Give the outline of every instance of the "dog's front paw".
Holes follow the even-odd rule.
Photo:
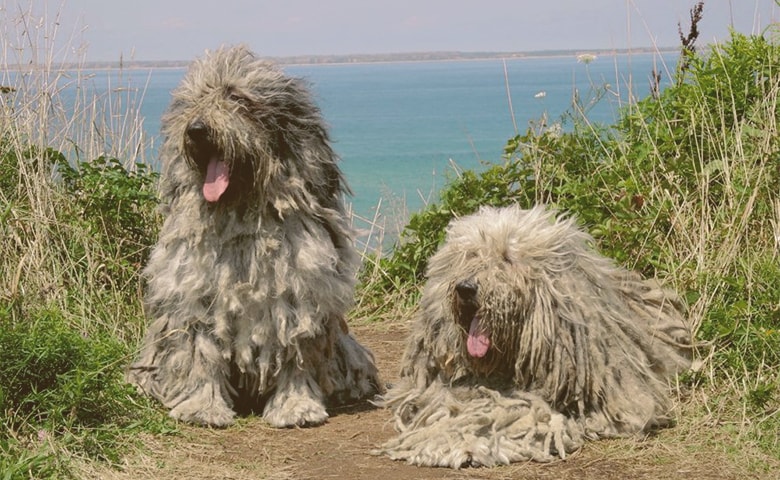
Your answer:
[[[297,426],[312,426],[324,423],[328,417],[325,407],[322,402],[311,397],[299,395],[290,395],[278,393],[268,401],[264,409],[263,418],[271,425],[278,428]]]
[[[199,392],[191,396],[174,407],[170,412],[171,417],[178,420],[190,423],[216,427],[224,427],[230,425],[233,421],[235,413],[228,405],[220,395],[212,395],[210,389],[204,388]]]

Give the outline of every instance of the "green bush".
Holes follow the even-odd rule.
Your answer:
[[[33,442],[43,436],[52,435],[70,438],[70,442],[90,456],[116,460],[115,443],[120,432],[118,427],[131,425],[141,414],[135,392],[123,379],[123,367],[128,357],[128,346],[105,334],[77,331],[65,321],[61,313],[55,309],[40,310],[22,314],[6,305],[0,313],[0,407],[4,414],[1,438],[7,443],[15,439],[28,438]]]
[[[775,123],[779,114],[774,105],[779,75],[780,47],[759,36],[747,36],[734,33],[728,43],[713,46],[706,56],[693,56],[686,71],[679,73],[680,81],[674,86],[663,91],[659,98],[649,98],[639,102],[634,110],[623,116],[619,128],[625,142],[633,147],[629,153],[632,161],[644,168],[648,159],[662,169],[655,188],[663,188],[680,195],[692,195],[697,193],[706,179],[707,187],[706,202],[716,207],[732,193],[744,195],[756,185],[755,179],[743,177],[753,172],[752,165],[739,165],[739,159],[776,162],[777,158],[755,158],[762,151],[773,152],[777,150],[778,135],[767,136],[767,121]],[[777,186],[777,169],[766,169],[767,178],[759,186],[764,189]],[[761,202],[755,206],[765,210],[767,202]],[[654,152],[649,157],[635,152]],[[778,192],[761,192],[762,196]]]
[[[453,217],[471,214],[484,205],[501,206],[516,203],[525,209],[539,202],[552,205],[564,212],[576,214],[580,222],[587,225],[605,253],[622,262],[637,260],[635,267],[650,275],[655,272],[659,262],[657,252],[645,252],[639,257],[636,251],[647,245],[648,226],[657,221],[657,214],[646,206],[646,190],[640,187],[632,176],[621,174],[619,161],[626,162],[625,158],[613,161],[621,143],[613,130],[575,124],[569,133],[546,129],[540,133],[533,128],[509,140],[505,148],[506,156],[502,163],[490,166],[480,173],[465,171],[445,186],[438,201],[422,211],[412,214],[401,235],[399,243],[388,258],[382,260],[382,268],[388,274],[382,288],[389,292],[400,285],[419,283],[423,278],[427,260],[443,241],[447,224]]]
[[[79,215],[86,219],[93,233],[115,239],[119,238],[137,245],[148,246],[156,237],[154,209],[157,204],[157,197],[154,188],[159,175],[146,164],[135,164],[132,169],[126,168],[118,159],[101,156],[90,162],[81,162],[74,168],[64,161],[58,163],[66,190],[77,206]]]
[[[33,9],[22,8],[0,13],[8,25],[37,25],[33,28],[7,29],[4,46],[13,45],[14,75],[5,75],[0,92],[0,291],[0,479],[33,478],[64,478],[73,475],[73,458],[117,460],[125,445],[135,442],[134,432],[167,430],[167,418],[145,397],[141,398],[124,383],[122,370],[128,363],[145,324],[140,296],[142,285],[139,273],[157,236],[159,222],[155,189],[158,175],[149,166],[129,160],[142,158],[149,144],[142,127],[135,96],[126,94],[136,89],[111,88],[104,94],[94,94],[91,76],[82,71],[63,71],[61,64],[83,64],[68,57],[68,49],[50,52],[47,46],[56,36],[57,22],[36,15]]]
[[[17,418],[44,424],[97,426],[126,409],[127,388],[117,381],[121,376],[121,362],[128,352],[126,346],[107,336],[91,338],[87,332],[80,333],[69,327],[57,310],[33,312],[32,318],[23,318],[15,321],[7,314],[0,317],[0,350],[3,358],[0,364],[0,406],[5,411],[11,410]]]
[[[126,285],[134,280],[138,271],[144,264],[157,235],[158,223],[156,208],[158,201],[155,188],[159,174],[144,164],[135,164],[132,169],[125,167],[118,159],[101,156],[90,162],[82,162],[73,168],[62,156],[58,167],[70,205],[69,216],[63,219],[68,225],[82,225],[100,244],[101,255],[105,257],[103,278],[105,282],[117,285]],[[70,242],[70,257],[83,257],[83,244]]]

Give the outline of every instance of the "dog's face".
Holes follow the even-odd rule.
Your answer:
[[[315,189],[312,185],[338,183],[339,179],[330,171],[316,171],[320,161],[330,162],[335,156],[328,145],[328,138],[319,114],[303,81],[286,76],[272,65],[257,58],[243,46],[210,52],[192,65],[181,85],[173,93],[172,103],[163,119],[163,135],[176,151],[166,156],[173,161],[186,161],[197,173],[202,182],[202,194],[207,203],[228,202],[268,195],[269,191],[297,189],[302,196]]]
[[[460,334],[458,353],[473,370],[481,375],[513,376],[526,360],[538,362],[530,356],[539,354],[539,349],[554,343],[554,326],[548,313],[567,292],[560,292],[560,280],[576,261],[569,244],[572,239],[569,226],[552,223],[550,217],[539,210],[524,211],[517,208],[503,209],[483,209],[480,214],[456,220],[449,227],[446,243],[429,262],[428,281],[435,285],[446,285],[440,291]]]
[[[252,159],[238,153],[239,149],[231,148],[232,138],[220,138],[220,133],[214,126],[218,123],[209,115],[201,115],[194,118],[185,128],[183,138],[183,156],[199,173],[203,181],[202,191],[205,200],[212,203],[220,201],[229,202],[237,199],[241,192],[254,191],[255,169]],[[231,114],[238,117],[242,114],[237,110]],[[226,102],[232,101],[228,96]]]
[[[468,359],[474,370],[482,374],[511,374],[518,357],[518,340],[527,324],[529,314],[534,307],[535,297],[535,285],[533,272],[509,245],[493,244],[486,250],[484,245],[473,250],[464,244],[462,252],[466,258],[465,262],[468,266],[465,273],[452,281],[449,288],[453,319],[461,331],[462,344],[461,355]]]

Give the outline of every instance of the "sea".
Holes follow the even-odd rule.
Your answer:
[[[348,200],[359,228],[379,228],[388,238],[394,238],[410,214],[435,201],[441,188],[461,171],[467,169],[481,170],[494,163],[502,162],[504,146],[511,137],[542,124],[564,129],[571,128],[571,116],[581,110],[573,105],[576,98],[589,122],[611,124],[628,104],[649,94],[651,71],[662,71],[662,82],[668,82],[668,72],[674,70],[677,54],[622,54],[590,56],[565,55],[542,57],[478,60],[341,64],[291,65],[281,67],[288,75],[306,78],[331,132],[334,148],[341,158],[341,167],[353,193]],[[170,100],[170,94],[185,74],[185,68],[123,70],[121,81],[109,77],[119,75],[114,71],[94,71],[92,79],[94,85],[121,83],[142,90],[140,111],[147,137],[159,136],[160,119]],[[161,143],[158,137],[151,148]]]

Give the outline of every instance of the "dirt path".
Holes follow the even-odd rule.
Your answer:
[[[222,430],[182,426],[182,436],[143,438],[146,449],[130,456],[122,471],[86,465],[83,472],[84,478],[117,479],[335,479],[360,480],[437,479],[675,479],[711,479],[780,478],[780,462],[773,461],[776,471],[751,471],[754,459],[768,460],[759,453],[740,449],[745,447],[718,426],[686,425],[663,431],[653,438],[642,440],[629,439],[588,443],[583,449],[565,460],[549,464],[526,463],[491,469],[466,469],[458,471],[436,468],[420,468],[369,454],[371,450],[394,435],[389,412],[373,408],[369,403],[363,403],[333,411],[327,424],[314,428],[277,430],[269,427],[258,417],[243,418],[232,427]],[[397,375],[405,334],[403,327],[354,327],[355,335],[374,351],[385,382],[392,382]]]

